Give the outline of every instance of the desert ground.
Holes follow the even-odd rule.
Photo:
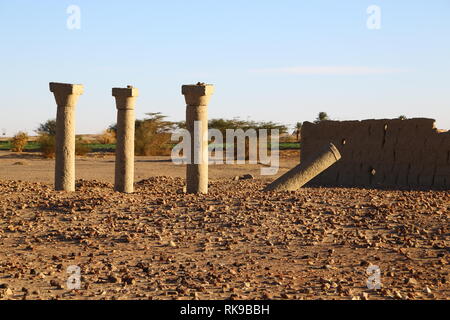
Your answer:
[[[258,165],[210,166],[210,193],[206,195],[187,195],[183,192],[185,168],[171,163],[169,157],[136,157],[135,193],[128,195],[113,192],[114,155],[97,155],[77,158],[77,193],[53,192],[54,160],[42,160],[37,153],[17,154],[0,151],[0,299],[311,299],[446,299],[450,298],[449,255],[450,192],[329,188],[305,188],[296,192],[262,192],[263,187],[274,177],[260,177]],[[379,266],[381,273],[381,290],[368,290],[366,283],[369,276],[366,272],[369,266]],[[71,291],[67,285],[69,265],[81,268],[81,289]],[[298,151],[282,153],[280,175],[298,163]],[[254,179],[234,179],[245,174],[252,174]]]

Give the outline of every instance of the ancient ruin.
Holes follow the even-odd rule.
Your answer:
[[[435,120],[422,118],[407,120],[390,120],[386,119],[378,120],[350,121],[322,121],[318,123],[305,122],[302,127],[301,136],[301,159],[307,159],[315,154],[318,147],[330,141],[338,147],[342,155],[341,161],[312,180],[309,185],[314,186],[376,187],[392,187],[421,188],[450,189],[450,132],[441,132],[435,128]]]
[[[135,102],[138,95],[138,89],[134,88],[131,86],[127,86],[127,88],[112,88],[112,95],[115,97],[117,110],[117,144],[116,151],[115,174],[115,191],[126,193],[133,193],[134,189],[134,157],[135,115]]]
[[[208,193],[208,106],[211,95],[214,93],[214,86],[201,83],[195,85],[186,85],[182,86],[182,93],[185,97],[186,103],[186,125],[191,137],[191,150],[190,155],[187,155],[188,159],[186,178],[187,188],[187,193],[197,194],[200,193],[204,194]]]
[[[83,94],[84,87],[81,85],[58,83],[50,83],[50,91],[54,93],[55,98],[57,105],[57,116],[56,120],[57,124],[56,135],[55,158],[56,158],[55,167],[55,190],[60,191],[72,192],[75,191],[75,108],[80,95]]]
[[[300,162],[300,164],[282,176],[265,188],[265,191],[295,191],[301,188],[315,177],[326,170],[341,159],[341,155],[337,148],[332,144],[329,144],[317,153],[313,157]]]

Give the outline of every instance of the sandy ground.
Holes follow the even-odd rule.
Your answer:
[[[48,159],[42,159],[38,153],[28,153],[18,154],[4,151],[0,151],[0,179],[7,180],[17,180],[33,182],[53,183],[54,179],[54,160]],[[92,154],[94,155],[83,157],[78,157],[76,161],[76,173],[77,179],[92,180],[114,183],[114,156],[106,154]],[[185,166],[181,165],[174,165],[169,157],[135,157],[135,181],[158,176],[185,177]],[[216,179],[231,178],[249,173],[260,179],[270,180],[274,177],[267,178],[260,176],[261,165],[212,165],[209,171],[210,179]],[[299,151],[286,151],[280,157],[280,168],[278,176],[284,173],[299,163]]]
[[[450,298],[449,255],[449,240],[450,192],[442,192],[322,188],[306,188],[297,192],[281,193],[266,193],[261,191],[269,180],[259,177],[259,166],[211,166],[211,186],[209,195],[196,196],[183,194],[184,167],[175,166],[164,158],[136,158],[136,193],[129,196],[112,192],[114,164],[112,156],[77,159],[77,192],[70,194],[52,191],[53,161],[40,159],[35,155],[16,155],[4,152],[0,156],[0,299],[446,299]],[[80,267],[80,290],[69,290],[67,281],[71,275],[66,272],[70,266]],[[381,289],[369,290],[366,283],[369,277],[367,270],[379,266]],[[282,157],[280,174],[298,162],[298,153]],[[253,173],[257,179],[234,181],[234,176]]]

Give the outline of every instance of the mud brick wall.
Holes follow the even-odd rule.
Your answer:
[[[303,123],[301,134],[301,159],[306,159],[314,155],[318,149],[330,142],[336,145],[342,155],[342,159],[337,163],[312,181],[309,185],[314,186],[375,187],[402,187],[417,188],[450,189],[450,132],[439,132],[435,127],[435,120],[422,118],[405,120],[390,120],[386,119],[378,120],[350,121],[324,121],[316,124],[308,122]]]

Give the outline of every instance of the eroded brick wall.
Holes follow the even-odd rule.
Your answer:
[[[301,140],[301,158],[305,159],[313,155],[318,149],[330,142],[334,143],[342,155],[342,159],[332,167],[314,179],[309,185],[357,187],[419,187],[443,189],[450,189],[450,132],[439,132],[434,128],[435,119],[421,119],[394,120],[334,121],[324,121],[317,124],[306,122],[302,125]]]

